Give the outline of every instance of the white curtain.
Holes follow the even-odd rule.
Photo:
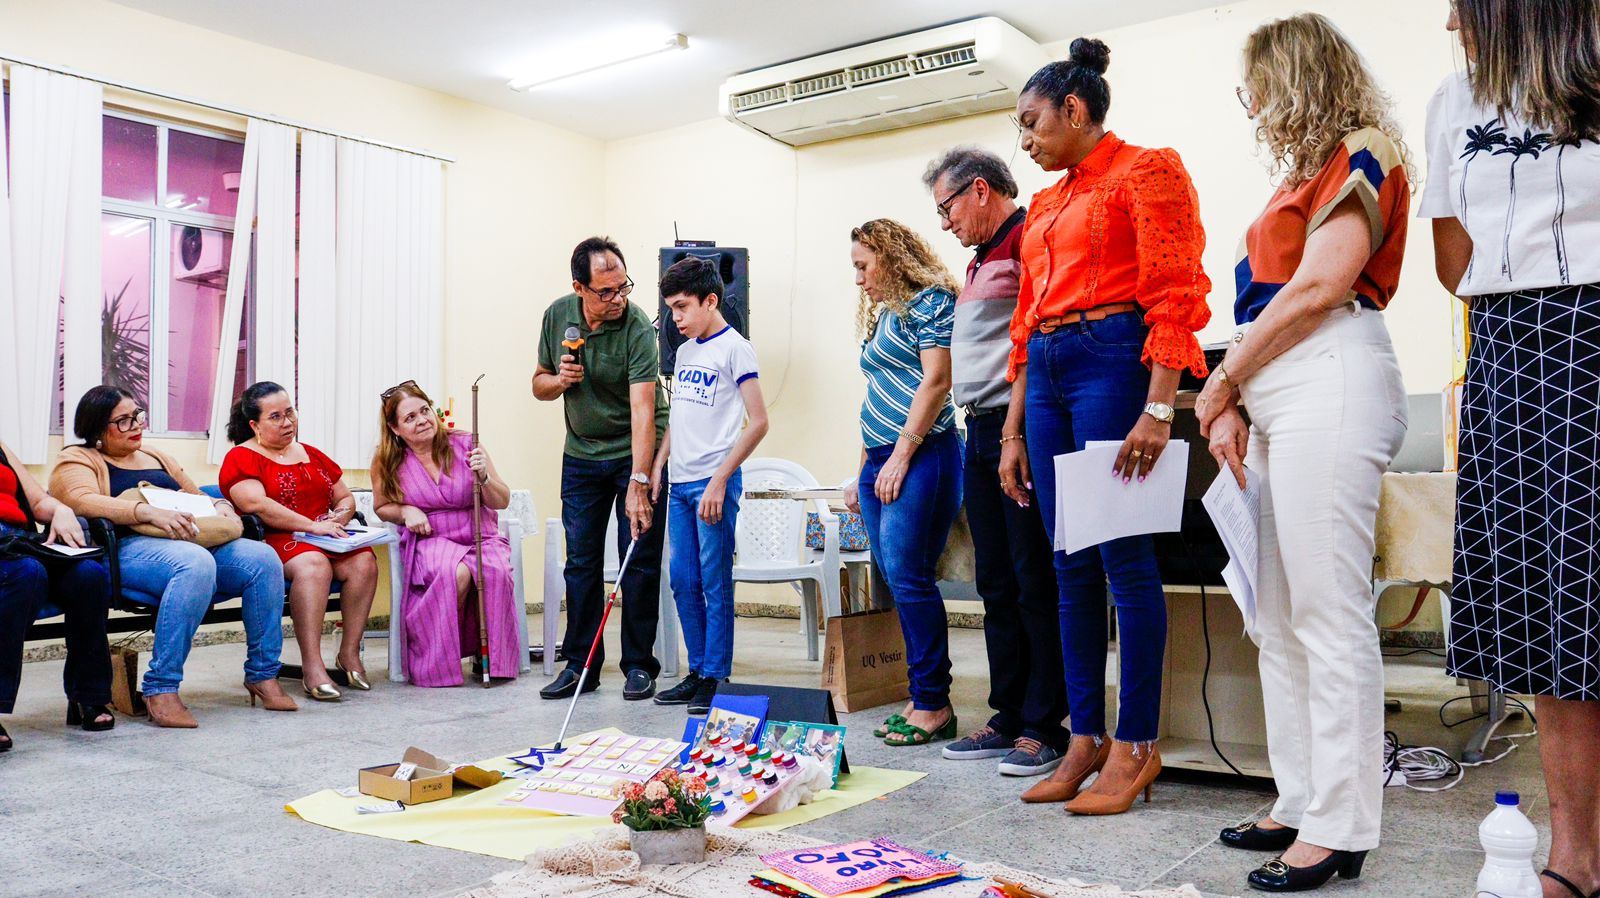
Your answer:
[[[102,89],[97,83],[12,64],[9,91],[10,119],[9,164],[0,150],[0,183],[10,183],[9,197],[0,190],[0,329],[7,330],[13,349],[0,364],[0,437],[29,465],[47,461],[57,327],[64,329],[64,398],[68,427],[77,398],[101,380],[101,314],[100,229]]]
[[[255,231],[254,332],[254,380],[279,382],[295,393],[296,278],[296,129],[276,124],[263,124],[258,130],[261,145],[258,163]]]
[[[334,357],[334,439],[323,447],[337,463],[346,468],[368,468],[379,434],[378,408],[380,392],[401,381],[414,378],[436,401],[443,401],[441,353],[443,288],[442,271],[442,162],[432,159],[340,138],[337,151],[336,332],[339,347]]]
[[[336,381],[335,358],[339,350],[336,328],[335,208],[336,202],[336,139],[328,135],[305,131],[301,136],[299,319],[299,338],[297,406],[300,413],[300,436],[303,441],[322,448],[331,446],[334,435],[335,407],[333,386]]]
[[[253,290],[255,306],[253,349],[258,379],[276,379],[292,385],[294,372],[294,182],[295,129],[250,118],[247,125],[233,239],[214,384],[208,455],[211,464],[220,464],[231,445],[226,436],[226,424],[234,396],[237,350],[244,310],[246,287],[250,282],[252,237],[257,245]]]

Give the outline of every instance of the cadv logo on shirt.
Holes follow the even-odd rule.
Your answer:
[[[707,406],[715,407],[715,388],[719,375],[715,370],[698,366],[679,365],[675,373],[675,386],[673,394],[674,400],[684,400]]]

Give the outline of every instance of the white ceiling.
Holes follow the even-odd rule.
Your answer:
[[[597,138],[616,139],[715,117],[718,86],[727,76],[797,58],[980,15],[998,15],[1042,43],[1217,5],[1219,0],[1009,0],[985,3],[956,0],[815,0],[793,3],[771,0],[354,0],[117,0],[125,6],[493,106]],[[543,87],[533,93],[516,93],[505,87],[530,61],[552,53],[582,53],[622,31],[641,29],[664,36],[678,31],[689,35],[690,50],[657,56]]]

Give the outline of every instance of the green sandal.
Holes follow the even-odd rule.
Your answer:
[[[890,727],[890,732],[899,734],[907,738],[900,741],[889,741],[886,737],[884,744],[892,747],[915,746],[925,745],[937,741],[950,740],[956,737],[958,730],[957,718],[953,712],[947,722],[932,733],[904,722]]]
[[[896,712],[885,719],[882,725],[872,731],[872,735],[876,738],[883,739],[896,727],[906,723],[906,717]]]

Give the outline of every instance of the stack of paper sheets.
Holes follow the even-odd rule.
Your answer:
[[[874,839],[762,855],[761,859],[768,867],[751,883],[775,892],[774,885],[813,898],[881,898],[936,888],[962,879],[959,866],[904,847],[888,839]]]
[[[1241,490],[1233,473],[1226,469],[1221,472],[1203,497],[1202,503],[1211,518],[1231,559],[1221,574],[1241,612],[1247,635],[1256,640],[1256,594],[1259,558],[1258,549],[1261,481],[1257,473],[1245,468],[1246,486]]]

